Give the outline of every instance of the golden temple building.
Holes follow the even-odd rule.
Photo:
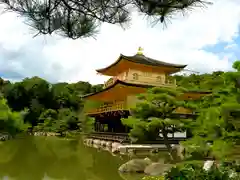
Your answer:
[[[130,129],[121,124],[121,118],[127,118],[130,114],[130,109],[136,102],[136,95],[142,93],[146,92],[147,88],[156,86],[161,87],[167,87],[172,88],[176,87],[176,82],[171,75],[175,73],[179,72],[184,69],[187,65],[174,64],[161,61],[150,58],[144,55],[140,47],[138,51],[134,56],[126,56],[121,54],[115,62],[108,66],[104,68],[95,70],[100,74],[112,77],[109,80],[105,82],[103,90],[96,93],[85,95],[84,98],[87,101],[98,102],[95,107],[90,108],[86,109],[85,113],[90,116],[95,118],[95,132],[127,133]],[[188,92],[183,95],[182,99],[198,99],[203,96],[209,93],[207,92]],[[191,114],[194,113],[187,109],[180,108],[174,113],[181,115]]]

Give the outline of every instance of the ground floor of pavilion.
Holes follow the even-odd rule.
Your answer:
[[[126,111],[115,111],[96,114],[91,115],[91,117],[95,118],[94,131],[90,136],[92,136],[92,138],[105,140],[120,141],[129,141],[128,133],[130,132],[131,128],[127,127],[128,126],[123,125],[121,120],[122,118],[126,118],[130,115],[130,111],[124,110]],[[181,140],[185,139],[190,136],[188,132],[175,132],[177,133],[168,134],[169,139],[174,141]],[[196,116],[192,114],[175,114],[170,118],[196,118]],[[156,141],[159,141],[158,142],[162,140],[161,134],[160,132],[158,140],[157,138]]]

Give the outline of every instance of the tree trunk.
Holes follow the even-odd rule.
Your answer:
[[[173,154],[172,147],[168,140],[168,136],[166,131],[165,130],[164,128],[162,131],[163,140],[169,154],[172,161],[176,161],[175,160],[174,156],[175,157]]]

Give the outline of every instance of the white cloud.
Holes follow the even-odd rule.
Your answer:
[[[138,46],[142,46],[146,56],[169,62],[189,65],[187,69],[203,72],[207,72],[217,70],[228,70],[231,66],[231,59],[234,55],[230,53],[226,54],[216,54],[202,50],[204,46],[217,44],[223,41],[234,45],[233,39],[239,35],[238,32],[240,21],[240,2],[233,0],[216,0],[214,4],[206,9],[197,9],[192,12],[186,17],[182,17],[174,20],[169,24],[167,28],[163,29],[162,25],[158,25],[152,28],[146,20],[136,14],[133,14],[133,20],[131,28],[124,30],[115,25],[103,24],[101,31],[96,39],[72,40],[55,37],[40,37],[32,39],[33,34],[29,34],[29,28],[23,24],[19,18],[12,14],[7,14],[0,17],[0,23],[5,25],[0,30],[0,43],[5,52],[20,52],[24,51],[24,56],[21,54],[15,58],[8,55],[0,57],[0,65],[4,63],[6,66],[3,72],[11,69],[11,72],[15,72],[19,73],[23,76],[31,76],[38,75],[52,81],[64,81],[73,82],[81,80],[88,81],[95,83],[101,83],[105,78],[96,74],[95,69],[104,67],[110,64],[117,59],[120,53],[128,55],[132,55],[136,53]],[[0,74],[3,69],[1,65],[0,67]]]

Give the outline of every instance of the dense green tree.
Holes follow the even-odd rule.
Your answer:
[[[78,117],[76,112],[72,111],[69,109],[63,109],[59,110],[58,118],[61,122],[62,121],[66,122],[67,128],[69,130],[78,130],[79,128],[78,124],[79,122]]]
[[[95,122],[94,118],[86,116],[83,112],[79,113],[79,122],[80,120],[79,125],[81,132],[82,132],[86,134],[92,133],[94,130],[94,122]]]
[[[191,154],[198,155],[198,157],[203,158],[209,156],[219,159],[224,159],[224,158],[233,156],[237,152],[232,151],[235,146],[239,144],[240,134],[239,132],[240,128],[238,121],[239,115],[240,104],[238,100],[239,98],[239,91],[237,87],[237,81],[240,76],[239,60],[233,64],[233,68],[237,70],[235,72],[217,73],[213,73],[211,77],[217,77],[221,76],[222,81],[229,85],[225,87],[222,83],[222,89],[219,88],[219,85],[214,85],[216,86],[211,95],[205,97],[198,102],[198,106],[201,110],[200,111],[200,115],[195,122],[191,122],[193,134],[193,138],[184,143],[188,147],[188,151]]]
[[[9,106],[13,111],[24,111],[24,122],[31,124],[31,129],[47,131],[58,131],[64,132],[68,130],[75,130],[79,129],[79,118],[77,114],[83,110],[83,100],[81,99],[81,95],[99,91],[102,89],[102,85],[92,85],[87,82],[79,82],[70,84],[66,83],[61,83],[51,84],[45,80],[38,77],[34,77],[30,78],[25,78],[22,82],[10,83],[1,79],[0,84],[0,90],[5,98],[6,98]]]
[[[76,112],[72,111],[69,109],[59,109],[58,111],[50,109],[48,109],[42,113],[39,118],[39,122],[37,126],[34,129],[38,131],[51,132],[57,132],[61,134],[66,133],[64,132],[68,131],[80,130],[79,124],[79,120]]]
[[[9,106],[13,109],[17,111],[22,110],[27,107],[30,108],[31,106],[35,106],[36,102],[44,106],[48,106],[49,101],[51,98],[51,94],[49,90],[49,83],[46,81],[38,77],[34,77],[32,78],[27,78],[20,82],[13,84],[7,88],[4,92],[6,98],[7,98]]]
[[[39,118],[39,122],[35,128],[35,130],[42,131],[50,132],[55,131],[54,127],[56,122],[58,119],[58,114],[56,110],[50,109],[48,109],[41,113],[41,114]]]
[[[217,71],[210,74],[204,73],[206,74],[192,74],[185,76],[187,75],[174,75],[174,78],[176,78],[177,85],[185,88],[189,90],[215,90],[213,91],[218,90],[228,86],[230,82],[226,79],[226,77],[228,73],[220,71]]]
[[[19,112],[13,112],[9,107],[5,99],[1,97],[0,100],[0,133],[2,132],[11,134],[12,135],[16,135],[16,134],[21,132],[25,130],[29,126],[26,124],[24,124],[23,118],[24,114]]]
[[[210,90],[212,91],[212,93],[197,101],[194,102],[198,108],[199,115],[196,121],[192,121],[188,126],[191,127],[193,137],[184,142],[180,142],[186,147],[186,158],[188,161],[182,163],[183,166],[179,166],[174,167],[167,173],[165,178],[170,179],[178,177],[185,179],[229,179],[239,179],[239,163],[235,160],[239,159],[240,128],[240,94],[240,61],[236,61],[233,65],[235,71],[227,72],[214,72],[211,74],[207,74],[184,76],[175,76],[179,80],[178,85],[193,89]],[[202,163],[199,165],[193,165],[190,160],[204,160],[207,158],[216,159],[218,166],[214,166],[210,171],[204,171],[202,168]],[[236,176],[237,177],[230,177],[234,171]],[[223,164],[229,164],[228,168]],[[162,179],[157,177],[154,179]]]
[[[183,91],[182,89],[176,89],[164,88],[154,87],[156,88],[149,89],[147,93],[139,96],[139,100],[140,100],[132,110],[132,116],[122,120],[123,124],[124,124],[132,128],[130,132],[130,136],[135,139],[139,141],[144,140],[155,140],[159,135],[161,133],[164,143],[167,148],[169,153],[172,153],[172,150],[171,143],[170,145],[168,134],[178,132],[185,131],[188,123],[189,123],[189,119],[185,119],[177,118],[179,119],[171,118],[175,110],[180,107],[190,108],[194,108],[192,104],[188,102],[179,99],[179,98]],[[173,154],[172,154],[172,158],[174,159]]]
[[[91,89],[92,94],[93,93],[101,91],[103,88],[103,84],[96,84],[98,85],[93,85]]]
[[[79,96],[72,90],[68,88],[68,84],[58,83],[60,84],[54,84],[51,89],[52,95],[53,95],[52,99],[53,107],[54,109],[67,108],[74,108],[72,109],[77,110],[79,109],[81,104],[81,100]]]
[[[0,77],[0,92],[3,93],[4,92],[4,88],[5,90],[7,86],[11,85],[10,81],[6,80],[5,80]]]
[[[60,33],[60,35],[75,39],[82,37],[87,37],[95,35],[98,30],[99,25],[103,22],[124,25],[131,19],[131,14],[132,10],[136,10],[145,15],[153,17],[153,23],[159,22],[163,23],[167,19],[172,17],[176,13],[183,13],[191,8],[203,6],[211,3],[209,1],[199,0],[159,0],[155,1],[149,0],[106,0],[102,1],[90,0],[87,1],[79,0],[74,1],[70,0],[51,0],[45,1],[23,0],[0,0],[0,3],[4,4],[7,10],[16,12],[27,19],[30,26],[38,30],[38,34],[51,34],[54,32]]]

